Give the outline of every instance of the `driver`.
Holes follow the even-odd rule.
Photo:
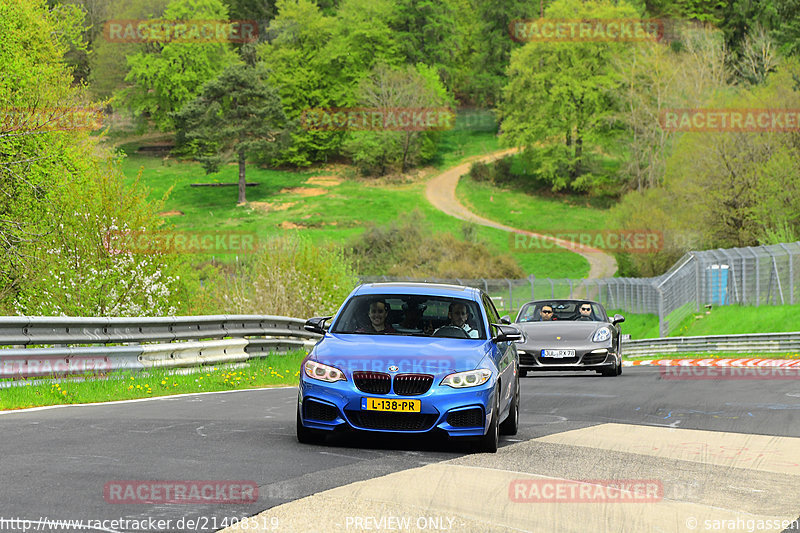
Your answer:
[[[449,307],[448,317],[451,324],[438,329],[434,333],[434,337],[440,329],[451,327],[456,327],[465,331],[468,337],[473,338],[478,338],[479,332],[467,323],[468,316],[468,312],[466,304],[457,302],[452,302]]]

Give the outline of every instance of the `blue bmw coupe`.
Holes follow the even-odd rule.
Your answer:
[[[318,317],[307,320],[306,329],[324,335],[302,363],[297,412],[297,439],[303,443],[317,443],[337,428],[386,433],[422,433],[441,431],[454,438],[471,438],[479,451],[496,452],[500,434],[516,435],[519,418],[519,361],[514,341],[523,339],[520,331],[509,325],[506,317],[500,317],[491,300],[483,291],[463,286],[421,283],[376,283],[362,285],[353,290],[334,317]]]

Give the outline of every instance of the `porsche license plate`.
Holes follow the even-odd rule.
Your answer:
[[[415,413],[421,411],[421,400],[405,400],[378,398],[371,398],[363,397],[361,401],[361,410],[398,412],[411,412]]]
[[[575,349],[541,349],[541,357],[560,358],[566,358],[575,356]]]

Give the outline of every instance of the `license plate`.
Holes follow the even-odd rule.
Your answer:
[[[575,349],[541,349],[541,357],[563,358],[574,357],[575,355]]]
[[[401,400],[393,399],[371,398],[362,398],[361,403],[361,410],[400,412],[421,412],[421,400]]]

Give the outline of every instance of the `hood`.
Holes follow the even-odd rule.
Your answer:
[[[475,369],[491,349],[491,340],[443,338],[385,335],[342,334],[327,334],[314,348],[309,357],[318,361],[341,369],[349,376],[356,370],[387,372],[390,366],[398,366],[398,373],[427,373],[435,375]]]
[[[609,323],[603,322],[573,321],[554,321],[552,322],[539,322],[521,323],[513,324],[518,328],[523,331],[526,337],[525,345],[537,345],[544,341],[551,345],[554,342],[567,342],[578,343],[590,342],[596,330],[604,326],[609,326]]]

